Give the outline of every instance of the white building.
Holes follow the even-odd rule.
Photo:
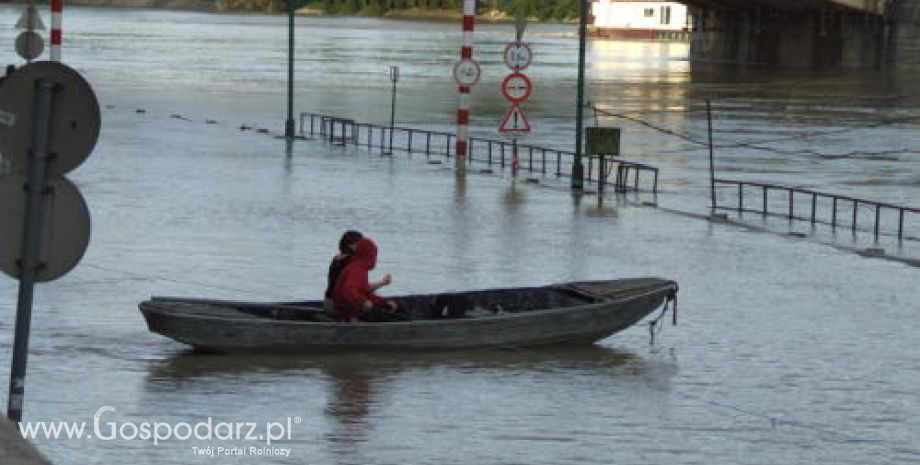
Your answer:
[[[593,0],[591,10],[592,19],[589,34],[593,36],[640,40],[689,40],[692,22],[686,5],[680,3],[650,0]]]

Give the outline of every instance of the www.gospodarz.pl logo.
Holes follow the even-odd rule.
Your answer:
[[[249,421],[215,421],[211,416],[199,422],[133,421],[118,421],[115,417],[116,409],[111,406],[103,406],[97,410],[93,418],[91,432],[87,422],[19,422],[20,433],[27,440],[41,439],[93,440],[110,441],[120,440],[129,441],[151,441],[155,446],[165,441],[185,441],[189,440],[210,441],[240,441],[257,442],[269,446],[278,441],[292,440],[293,426],[303,422],[300,416],[287,417],[282,421],[257,422]],[[222,452],[232,450],[231,455],[289,455],[277,453],[273,448],[258,447],[218,446],[211,450]],[[240,448],[246,452],[240,453]]]

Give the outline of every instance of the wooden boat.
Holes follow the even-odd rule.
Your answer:
[[[306,352],[356,350],[443,350],[488,347],[519,347],[554,344],[590,344],[631,326],[676,297],[677,283],[655,277],[618,280],[579,282],[528,288],[497,289],[424,295],[412,295],[392,298],[412,317],[406,321],[379,323],[356,322],[346,323],[332,321],[322,310],[322,302],[257,303],[169,297],[156,297],[138,304],[150,330],[201,350],[221,352]]]

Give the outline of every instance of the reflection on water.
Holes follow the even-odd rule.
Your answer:
[[[453,400],[465,397],[456,392],[458,386],[436,383],[432,389],[406,390],[405,382],[426,386],[428,380],[464,378],[471,381],[499,378],[538,380],[533,388],[557,390],[573,378],[588,383],[611,383],[625,387],[635,382],[652,389],[669,390],[670,380],[676,373],[676,362],[653,362],[628,351],[597,346],[582,347],[522,350],[490,350],[434,353],[404,352],[306,355],[298,356],[239,356],[181,353],[151,365],[146,378],[146,390],[151,396],[168,394],[189,397],[202,392],[229,393],[235,390],[231,386],[249,386],[271,384],[274,393],[294,391],[315,401],[322,399],[322,416],[331,420],[331,426],[322,435],[332,456],[345,463],[360,461],[361,452],[388,422],[384,419],[394,415],[391,404],[400,400],[394,396],[412,396],[419,405],[441,404],[464,408]],[[307,419],[306,429],[319,431],[320,418]],[[242,406],[234,416],[244,418],[257,414]],[[484,422],[479,426],[487,431],[494,426]],[[556,431],[558,437],[571,433]],[[425,416],[423,410],[411,414]]]

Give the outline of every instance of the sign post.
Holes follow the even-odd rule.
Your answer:
[[[473,60],[473,36],[475,23],[476,5],[476,0],[463,0],[463,5],[461,53],[461,58],[454,67],[454,77],[458,85],[458,105],[455,150],[455,167],[460,176],[465,176],[468,145],[469,138],[468,134],[470,94],[473,85],[479,80],[480,70],[479,64]]]
[[[39,239],[42,227],[42,192],[45,187],[46,166],[50,134],[50,122],[54,84],[47,80],[37,80],[37,94],[35,98],[35,115],[31,155],[28,174],[26,209],[22,238],[22,261],[17,306],[17,310],[7,414],[9,419],[16,422],[21,421],[24,396],[25,379],[31,316],[36,275],[38,269]]]
[[[0,226],[0,270],[19,280],[16,323],[9,390],[7,416],[11,421],[21,421],[24,399],[25,379],[34,288],[35,283],[56,279],[73,268],[82,256],[89,241],[89,213],[79,192],[63,175],[83,162],[92,150],[98,137],[100,121],[98,102],[89,84],[77,73],[63,64],[49,61],[29,64],[5,79],[0,94],[0,150],[9,156],[11,176],[4,177],[0,183],[0,215],[5,221]]]

